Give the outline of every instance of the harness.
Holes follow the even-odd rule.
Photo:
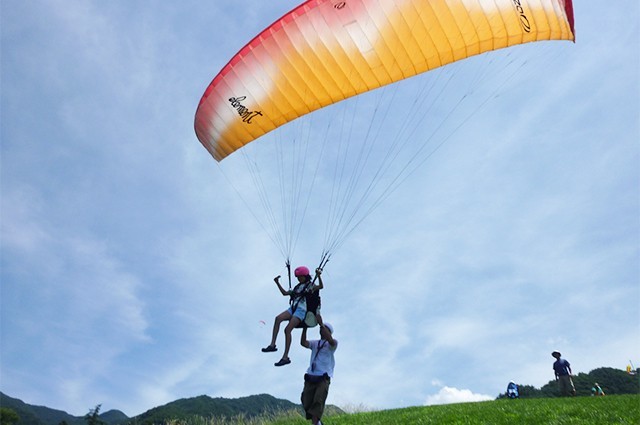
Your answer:
[[[309,280],[309,281],[297,284],[292,291],[290,297],[290,305],[292,309],[292,312],[295,312],[299,304],[303,297],[308,301],[311,290],[313,286],[313,281]],[[308,304],[307,305],[307,310],[310,310]],[[301,291],[297,289],[302,288]]]
[[[306,282],[300,283],[295,286],[290,296],[290,306],[294,314],[303,296],[305,297],[307,308],[305,319],[296,328],[302,328],[315,327],[317,323],[316,315],[321,305],[321,300],[319,291],[312,291],[317,275],[314,278]],[[328,252],[323,254],[318,269],[322,270],[329,260],[330,256]],[[291,269],[290,262],[288,258],[285,264],[288,272],[289,290],[291,290]],[[303,286],[302,290],[298,292],[296,291],[301,285]]]
[[[307,306],[307,316],[313,313],[313,325],[311,326],[307,323],[307,327],[313,327],[318,323],[315,320],[315,316],[318,311],[318,307],[320,307],[320,295],[319,291],[313,291],[313,280],[308,280],[310,281],[297,284],[291,293],[289,301],[289,305],[291,305],[291,310],[294,314],[303,297],[305,299]],[[305,323],[307,321],[305,317]]]
[[[318,291],[312,291],[314,283],[312,279],[307,282],[297,284],[290,296],[290,304],[293,314],[304,296],[307,307],[305,318],[297,327],[301,328],[304,327],[315,327],[317,324],[316,315],[321,303],[321,299]],[[297,291],[298,288],[303,288],[299,291]]]
[[[312,371],[314,371],[316,367],[316,361],[321,349],[325,347],[328,342],[322,339],[322,340],[319,341],[317,346],[315,355],[312,361],[311,367]]]

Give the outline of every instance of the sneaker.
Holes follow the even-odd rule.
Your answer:
[[[266,347],[261,349],[261,351],[266,353],[267,352],[273,352],[277,351],[277,349],[275,345],[270,345]]]

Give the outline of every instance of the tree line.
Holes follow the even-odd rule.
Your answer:
[[[588,373],[579,373],[573,376],[573,381],[576,391],[576,396],[590,396],[592,393],[592,389],[597,382],[606,395],[627,394],[640,394],[640,369],[630,373],[617,369],[604,367],[595,369]],[[522,385],[517,383],[520,398],[532,398],[555,397],[560,396],[557,383],[554,379],[538,389],[530,385]],[[505,386],[505,393],[501,393],[497,398],[506,398],[506,384]]]

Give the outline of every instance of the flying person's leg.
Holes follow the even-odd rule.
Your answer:
[[[295,328],[301,323],[301,319],[296,315],[291,318],[284,332],[285,334],[285,348],[282,359],[274,365],[278,366],[282,366],[290,363],[290,358],[289,360],[288,353],[291,345],[292,339],[291,331]]]
[[[283,321],[287,321],[291,319],[291,313],[287,310],[281,313],[275,317],[274,322],[272,334],[272,339],[269,345],[261,350],[264,352],[272,352],[277,351],[276,345],[277,335],[278,335],[280,326]]]

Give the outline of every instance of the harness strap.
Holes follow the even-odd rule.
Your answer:
[[[294,294],[291,295],[290,304],[292,308],[292,312],[296,313],[295,312],[302,298],[306,296],[309,291],[309,290],[313,285],[313,281],[309,281],[309,282],[304,283],[304,287],[302,291],[294,296]],[[298,286],[297,284],[296,287]],[[295,292],[295,287],[294,290]]]
[[[323,347],[325,347],[328,342],[324,340],[320,340],[318,344],[316,352],[314,357],[312,361],[311,367],[311,371],[315,371],[316,363],[317,358],[320,351]]]

